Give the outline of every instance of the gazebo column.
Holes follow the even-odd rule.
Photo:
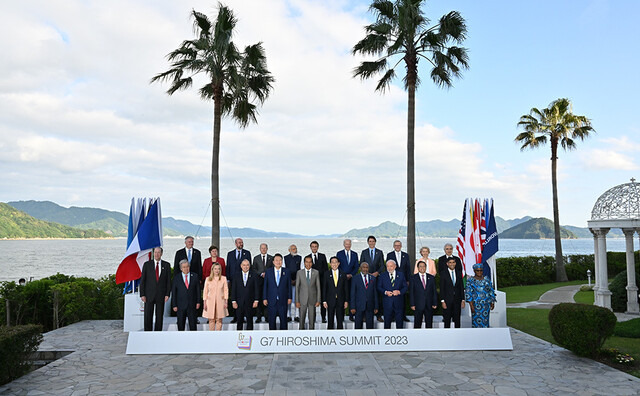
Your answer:
[[[598,270],[598,276],[599,280],[597,281],[598,289],[595,293],[595,305],[611,309],[611,293],[608,288],[607,259],[606,236],[610,228],[600,228],[595,230],[597,237]]]
[[[599,269],[598,260],[599,259],[598,254],[598,244],[597,233],[595,229],[591,228],[589,228],[589,230],[592,234],[594,238],[594,274],[593,272],[594,280],[594,287],[593,285],[594,296],[598,289],[599,289],[598,285],[599,285],[600,278],[598,270]]]
[[[634,314],[640,314],[640,308],[638,302],[638,288],[636,284],[634,250],[634,245],[633,238],[635,231],[633,228],[624,228],[622,230],[625,236],[626,244],[627,283],[628,282],[626,289],[627,291],[627,313]]]

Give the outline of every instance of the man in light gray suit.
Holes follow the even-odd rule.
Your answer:
[[[296,280],[295,296],[296,306],[300,311],[299,328],[302,331],[305,327],[305,320],[308,311],[309,327],[310,330],[314,329],[315,325],[316,307],[320,307],[321,291],[321,287],[319,271],[312,268],[313,262],[311,256],[307,256],[304,260],[304,269],[300,269],[297,273]]]

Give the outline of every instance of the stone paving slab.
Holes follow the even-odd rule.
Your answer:
[[[321,354],[163,355],[125,355],[127,333],[122,332],[122,321],[84,321],[45,334],[40,351],[70,350],[74,352],[13,382],[0,387],[0,395],[156,395],[160,394],[183,395],[332,395],[374,396],[379,395],[536,395],[563,394],[594,395],[636,395],[640,393],[640,379],[586,358],[580,358],[566,350],[516,330],[511,329],[514,351],[424,352]]]

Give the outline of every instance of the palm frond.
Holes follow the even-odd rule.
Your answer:
[[[390,68],[392,69],[387,70],[380,80],[379,80],[377,85],[376,86],[375,90],[384,93],[389,87],[391,82],[395,76],[395,72],[394,68]]]
[[[382,72],[387,66],[387,61],[385,58],[375,61],[367,61],[363,62],[357,67],[353,71],[353,77],[359,77],[364,80],[369,78],[376,74]]]
[[[208,17],[204,14],[193,9],[192,8],[193,28],[193,32],[201,38],[204,37],[209,36],[211,32],[211,28],[212,24]]]
[[[354,55],[359,53],[369,55],[377,55],[381,54],[384,49],[387,45],[387,37],[382,34],[368,34],[354,46],[352,50],[352,54]]]
[[[379,21],[386,21],[393,20],[395,15],[395,7],[392,1],[384,0],[374,0],[368,9],[372,12],[377,16]]]
[[[441,36],[447,41],[452,40],[457,43],[460,43],[466,39],[467,29],[466,24],[464,18],[456,11],[452,11],[447,14],[441,17],[439,23],[439,31]]]
[[[192,85],[193,81],[191,77],[186,77],[188,78],[183,78],[175,80],[173,82],[171,86],[167,91],[167,94],[171,95],[177,91],[182,90],[188,89]]]

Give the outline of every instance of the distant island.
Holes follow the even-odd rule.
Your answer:
[[[96,208],[71,206],[67,208],[50,201],[10,201],[3,205],[4,211],[11,209],[21,212],[32,220],[16,223],[10,216],[6,219],[0,217],[0,238],[76,238],[127,237],[128,215],[120,212]],[[246,238],[338,238],[342,237],[365,238],[370,234],[382,238],[393,238],[406,237],[406,227],[391,221],[385,221],[376,226],[350,230],[344,233],[311,236],[282,232],[265,231],[253,228],[221,227],[221,235],[229,235]],[[553,238],[553,228],[551,220],[543,218],[533,218],[529,216],[512,219],[504,219],[498,216],[495,221],[501,238],[532,239]],[[460,220],[452,219],[448,221],[441,220],[421,221],[416,223],[417,235],[421,237],[442,238],[456,238],[460,225]],[[170,217],[163,217],[164,236],[208,236],[211,232],[211,226],[199,226],[185,220],[181,220]],[[568,226],[563,226],[563,238],[591,238],[591,234],[587,228]],[[622,232],[617,229],[612,229],[609,235],[613,237],[622,237]]]
[[[5,203],[0,203],[0,239],[7,239],[32,238],[110,238],[111,236],[104,231],[92,229],[80,229],[57,223],[40,220]]]

